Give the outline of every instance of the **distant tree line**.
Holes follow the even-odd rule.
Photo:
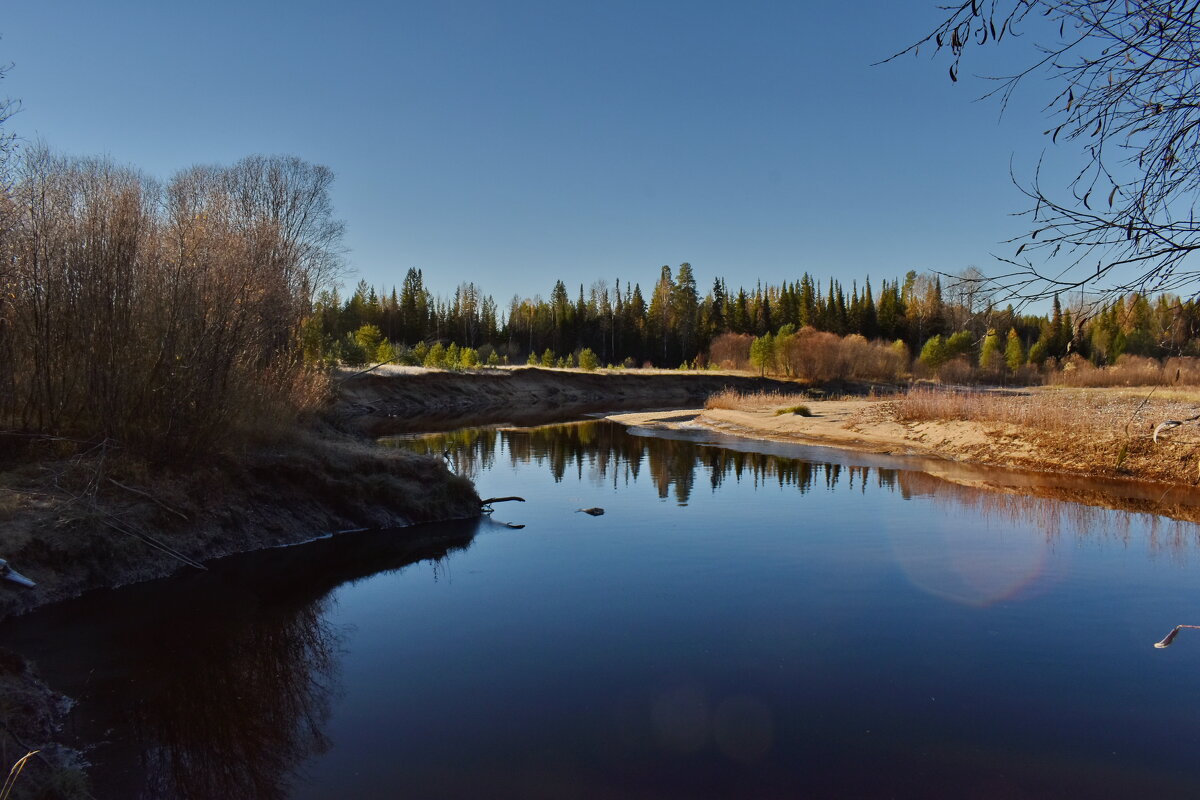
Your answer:
[[[847,288],[837,280],[820,281],[805,272],[797,281],[732,290],[721,277],[701,296],[691,265],[685,262],[675,270],[663,265],[647,299],[639,283],[597,281],[572,293],[562,280],[556,281],[547,299],[513,297],[504,308],[474,283],[462,283],[450,297],[437,297],[426,288],[422,270],[409,269],[400,287],[384,291],[361,282],[346,300],[333,290],[320,293],[302,334],[307,359],[359,364],[389,360],[434,366],[536,363],[548,366],[640,365],[702,367],[712,363],[786,374],[805,374],[798,361],[816,362],[814,348],[832,352],[832,343],[848,337],[882,344],[871,351],[858,347],[853,358],[870,360],[885,372],[916,367],[932,373],[962,363],[999,375],[1074,354],[1098,365],[1111,364],[1124,354],[1157,358],[1200,354],[1200,310],[1195,301],[1164,294],[1152,299],[1138,293],[1122,296],[1088,313],[1064,308],[1056,296],[1050,314],[1034,315],[996,307],[982,290],[978,272],[972,269],[953,279],[911,271],[901,280],[882,280],[877,291],[868,278]],[[837,371],[836,358],[806,371]]]

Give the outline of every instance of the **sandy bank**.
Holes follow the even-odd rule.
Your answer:
[[[1197,467],[1194,444],[1180,450],[1174,443],[1152,443],[1155,408],[1141,413],[1138,419],[1128,420],[1129,434],[1124,434],[1124,425],[1088,426],[1097,420],[1085,417],[1076,436],[1050,431],[1032,431],[1001,423],[954,420],[914,422],[898,420],[894,400],[850,399],[806,402],[813,415],[777,414],[773,408],[745,409],[701,409],[609,415],[609,419],[632,426],[653,430],[705,430],[747,439],[833,447],[901,459],[908,466],[958,483],[1008,492],[1056,498],[1132,511],[1155,513],[1200,522],[1200,499],[1193,482]]]

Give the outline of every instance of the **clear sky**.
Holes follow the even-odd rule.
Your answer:
[[[338,176],[333,195],[357,277],[389,288],[417,265],[434,291],[446,295],[461,281],[474,281],[504,304],[513,293],[547,295],[558,278],[573,292],[599,278],[653,284],[660,266],[691,262],[704,291],[719,274],[735,286],[795,279],[804,271],[843,280],[902,276],[909,269],[995,268],[989,253],[1013,251],[999,242],[1023,230],[1010,214],[1026,207],[1008,172],[1028,175],[1045,146],[1044,86],[1035,85],[1001,118],[996,102],[974,102],[989,86],[969,74],[996,67],[968,61],[959,83],[950,83],[946,60],[923,54],[880,66],[871,64],[922,37],[937,18],[936,0],[863,0],[853,3],[763,2],[403,2],[63,2],[9,3],[0,19],[0,60],[15,64],[0,89],[24,104],[12,130],[74,155],[103,154],[162,178],[194,163],[229,163],[254,152],[292,154],[331,167]]]

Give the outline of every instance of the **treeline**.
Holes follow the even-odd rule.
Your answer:
[[[699,294],[691,265],[685,262],[675,271],[664,265],[647,299],[639,283],[598,281],[572,295],[562,280],[556,282],[548,299],[513,297],[504,308],[473,283],[463,283],[450,298],[435,297],[425,286],[422,270],[409,269],[401,286],[386,292],[361,283],[347,300],[331,290],[319,296],[304,333],[306,358],[355,364],[395,359],[403,363],[448,366],[531,363],[574,367],[592,359],[598,364],[749,368],[782,374],[851,376],[855,369],[881,377],[888,372],[966,373],[996,378],[1076,355],[1095,365],[1113,364],[1123,355],[1158,358],[1200,354],[1200,307],[1166,294],[1153,300],[1137,293],[1122,297],[1087,314],[1063,308],[1056,297],[1050,314],[1028,316],[990,302],[979,273],[969,270],[943,287],[942,278],[910,271],[903,280],[883,281],[875,291],[869,278],[846,289],[839,281],[820,282],[806,273],[797,281],[730,291],[725,280],[717,279],[705,295]]]
[[[331,171],[288,157],[249,157],[230,167],[194,167],[163,183],[105,160],[64,158],[38,147],[23,152],[4,176],[0,210],[0,429],[114,443],[181,456],[216,446],[232,437],[279,422],[321,400],[326,377],[305,366],[296,342],[303,323],[310,315],[313,292],[331,284],[339,273],[341,224],[333,219],[328,193]]]

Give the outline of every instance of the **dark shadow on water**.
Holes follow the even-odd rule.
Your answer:
[[[468,548],[480,523],[475,520],[417,528],[345,534],[301,545],[232,557],[212,564],[212,570],[94,594],[7,622],[0,630],[5,645],[33,658],[46,682],[80,702],[65,733],[87,743],[100,743],[89,755],[97,798],[285,798],[298,764],[330,746],[323,731],[338,684],[339,631],[328,621],[329,593],[341,584]]]

